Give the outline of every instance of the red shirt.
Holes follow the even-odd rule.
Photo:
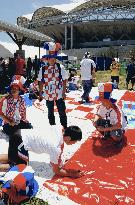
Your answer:
[[[16,62],[16,73],[14,74],[19,75],[24,75],[25,73],[25,60],[23,59],[17,59]]]

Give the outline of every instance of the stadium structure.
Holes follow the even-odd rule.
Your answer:
[[[17,17],[17,24],[22,26],[26,28],[32,29],[40,32],[62,43],[64,49],[83,48],[110,46],[131,45],[135,45],[135,0],[92,0],[84,3],[78,6],[69,12],[68,13],[49,7],[43,7],[36,10],[33,15],[31,21],[25,17]],[[26,42],[26,44],[33,44],[34,42],[32,39],[32,42]]]

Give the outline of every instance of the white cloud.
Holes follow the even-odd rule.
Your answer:
[[[32,6],[35,10],[41,7],[41,5],[38,1],[34,1],[33,3],[32,1]]]
[[[68,12],[73,9],[77,6],[78,6],[83,3],[87,1],[88,0],[72,0],[72,2],[67,4],[68,3],[64,4],[58,4],[51,6],[51,7],[62,10],[62,11],[67,12]],[[41,7],[43,7],[37,2],[33,2],[32,4],[34,9],[36,10],[37,9]],[[32,18],[33,12],[32,14],[28,14],[24,15],[23,16],[31,20]]]
[[[55,5],[52,6],[52,3],[51,5],[47,5],[55,8],[55,6],[59,8],[60,10],[60,7],[63,11],[63,8],[65,12],[67,9],[67,7],[69,11],[71,7],[71,9],[79,5],[80,4],[84,3],[85,2],[89,0],[70,0],[69,2],[71,3],[67,3],[67,1],[64,2],[66,3],[60,4],[60,1],[59,4],[55,4]],[[33,0],[32,5],[32,6],[35,10],[43,6],[47,6],[42,4],[40,4],[42,3],[36,0]],[[55,2],[57,3],[57,1]]]
[[[58,9],[59,9],[65,12],[72,10],[72,9],[81,4],[87,1],[88,0],[72,0],[72,2],[67,4],[61,4],[50,6]],[[29,57],[34,58],[35,55],[39,55],[39,48],[36,47],[23,45],[23,49],[25,50],[25,57],[27,58]],[[13,54],[18,50],[18,46],[14,43],[12,43],[4,42],[0,41],[0,44],[4,46],[6,48]],[[41,7],[41,4],[38,2],[34,0],[32,3],[32,5],[35,10]],[[25,14],[27,15],[22,15],[24,16],[31,20],[33,14]],[[44,48],[43,50],[41,47],[41,58],[45,53]]]
[[[80,0],[76,1],[76,0],[71,3],[67,4],[60,4],[51,6],[51,7],[59,9],[65,12],[68,12],[81,4],[87,1],[85,0]]]
[[[33,13],[30,14],[23,15],[23,17],[25,17],[29,19],[30,21],[32,19]]]

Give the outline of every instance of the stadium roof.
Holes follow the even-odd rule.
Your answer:
[[[23,38],[23,36],[28,38],[31,39],[43,42],[48,41],[53,41],[53,39],[46,35],[36,31],[29,29],[19,26],[9,23],[5,22],[0,20],[0,29],[1,31],[5,31],[8,32],[13,33],[21,37],[22,36]]]
[[[34,12],[34,13],[32,17],[32,21],[35,21],[43,18],[55,16],[63,15],[66,14],[62,11],[58,9],[50,7],[43,7],[38,9]]]
[[[109,8],[107,9],[112,8],[134,8],[135,6],[135,1],[133,0],[100,0],[102,1],[97,0],[93,0],[91,1],[87,1],[81,4],[73,9],[69,12],[70,14],[73,13],[78,12],[82,12],[82,11],[84,12],[91,9]]]

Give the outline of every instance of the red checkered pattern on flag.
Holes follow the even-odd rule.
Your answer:
[[[67,105],[66,106],[69,110],[68,114],[68,119],[80,126],[83,131],[83,139],[85,139],[81,145],[76,150],[71,157],[70,150],[67,155],[68,161],[65,165],[64,168],[68,170],[71,169],[83,171],[84,175],[80,178],[71,179],[70,177],[61,177],[55,176],[50,180],[45,181],[44,186],[58,194],[58,196],[63,195],[67,200],[67,198],[71,200],[68,204],[97,205],[102,205],[117,204],[122,205],[135,204],[135,162],[134,158],[135,148],[135,142],[134,138],[135,134],[135,93],[130,91],[125,91],[117,90],[112,94],[117,97],[118,105],[124,112],[127,116],[128,123],[127,128],[123,136],[123,143],[122,147],[117,147],[113,140],[110,138],[106,140],[102,140],[102,134],[95,129],[95,131],[91,125],[90,121],[95,118],[95,116],[97,109],[95,109],[98,105],[99,101],[95,100],[93,102],[80,105],[76,102],[77,96],[77,92],[71,92],[67,94],[69,96],[66,100]],[[92,99],[97,99],[96,93],[96,89],[93,89],[93,93],[91,93]],[[109,89],[106,91],[110,91]]]

